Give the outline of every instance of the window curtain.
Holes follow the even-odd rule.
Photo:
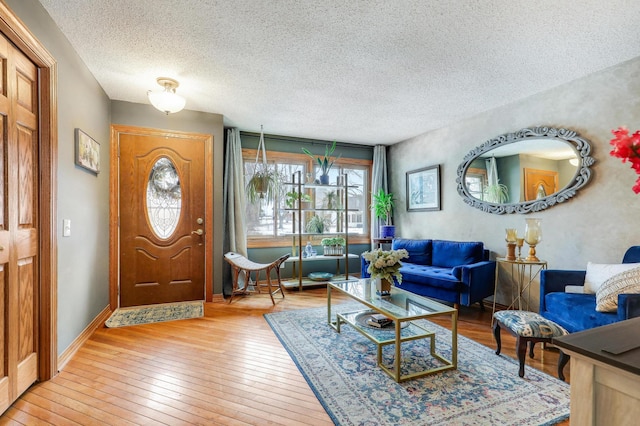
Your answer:
[[[373,153],[372,178],[371,193],[377,193],[381,188],[388,192],[386,152],[386,147],[382,145],[378,145],[374,147]],[[374,212],[370,209],[371,225],[370,233],[372,238],[371,245],[372,249],[376,247],[373,243],[373,239],[379,237],[379,232],[380,226],[384,224],[381,220],[376,217]]]
[[[228,239],[228,250],[247,256],[247,249],[246,222],[245,216],[246,206],[246,202],[244,182],[244,170],[240,134],[238,129],[234,128],[227,131],[227,143],[225,157],[225,168],[223,184],[224,200],[223,208],[225,225],[227,229],[226,235]]]
[[[240,134],[237,128],[227,130],[227,140],[225,150],[225,162],[223,184],[223,218],[225,230],[224,252],[232,251],[247,256],[246,217],[245,219],[246,203],[244,180],[244,170]],[[225,295],[229,295],[232,287],[231,268],[225,263],[223,291]]]

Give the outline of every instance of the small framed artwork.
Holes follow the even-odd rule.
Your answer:
[[[406,189],[407,211],[433,211],[441,209],[440,202],[440,165],[435,165],[412,171],[406,173]]]
[[[75,164],[76,164],[96,174],[100,172],[100,144],[80,129],[76,127],[75,132]]]

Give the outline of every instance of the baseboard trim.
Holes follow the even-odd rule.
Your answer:
[[[224,295],[222,294],[213,294],[212,301],[212,303],[221,303],[225,302]]]
[[[64,367],[72,357],[79,349],[91,336],[96,329],[103,326],[105,321],[109,318],[112,312],[108,304],[98,315],[67,348],[58,358],[58,373],[63,370]]]

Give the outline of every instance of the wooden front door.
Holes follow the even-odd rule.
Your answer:
[[[0,131],[0,334],[0,414],[38,378],[38,298],[39,294],[38,221],[38,87],[37,67],[4,37],[0,38]]]
[[[204,140],[167,132],[163,135],[157,133],[147,134],[140,132],[121,132],[118,137],[120,156],[119,184],[120,252],[120,306],[124,307],[184,301],[204,300],[205,296],[205,145]]]

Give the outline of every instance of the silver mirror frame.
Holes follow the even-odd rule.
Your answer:
[[[541,211],[568,200],[576,195],[577,190],[585,186],[592,176],[590,168],[595,162],[594,158],[590,156],[591,146],[587,140],[579,136],[577,132],[564,128],[536,127],[522,129],[514,133],[507,133],[486,141],[468,153],[457,169],[457,190],[465,203],[488,213],[497,214],[507,214],[516,213],[523,214]],[[541,199],[517,203],[501,204],[486,202],[471,196],[465,184],[464,177],[473,160],[497,147],[535,138],[547,138],[563,141],[571,145],[580,159],[580,164],[572,183],[559,191]]]

